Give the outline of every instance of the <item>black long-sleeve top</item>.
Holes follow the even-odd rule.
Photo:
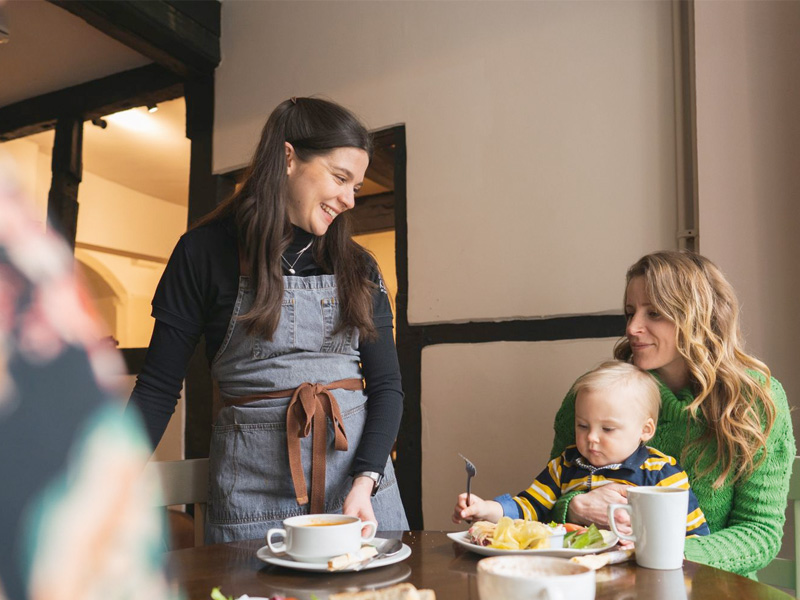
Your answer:
[[[236,231],[232,220],[224,220],[191,230],[181,237],[170,259],[154,296],[152,314],[156,321],[146,358],[129,403],[141,411],[153,447],[159,442],[177,403],[189,361],[201,336],[205,335],[207,359],[211,362],[219,350],[230,321],[238,291],[239,268]],[[374,321],[378,334],[377,339],[368,342],[361,340],[359,349],[366,388],[368,413],[362,438],[356,453],[352,472],[371,471],[382,473],[398,430],[402,413],[403,395],[398,361],[392,333],[392,313],[387,294],[376,268],[374,280],[379,284],[374,296]],[[311,276],[325,273],[314,261],[310,249],[297,258],[298,252],[311,241],[313,235],[295,226],[293,240],[284,255],[289,264],[294,263],[295,276]]]

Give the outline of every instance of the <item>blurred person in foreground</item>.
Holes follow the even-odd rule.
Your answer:
[[[0,153],[0,482],[0,600],[43,599],[146,598],[150,600],[174,597],[160,564],[162,522],[151,498],[158,489],[141,475],[151,450],[139,422],[124,414],[113,384],[123,367],[118,353],[104,341],[86,294],[74,276],[74,260],[66,245],[51,230],[45,231],[33,216],[15,177],[12,161]]]

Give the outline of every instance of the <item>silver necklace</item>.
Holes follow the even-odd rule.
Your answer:
[[[292,275],[294,275],[295,271],[294,267],[297,263],[304,252],[310,248],[314,240],[312,239],[306,246],[299,251],[293,263],[290,264],[286,258],[282,254],[281,258],[286,264],[288,268],[288,272]]]

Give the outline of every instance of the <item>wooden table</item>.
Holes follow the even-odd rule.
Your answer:
[[[189,600],[208,600],[211,589],[219,585],[225,595],[267,597],[278,594],[295,597],[299,600],[326,600],[331,592],[384,586],[393,582],[409,581],[419,588],[435,589],[437,600],[478,600],[476,573],[476,564],[482,557],[465,550],[437,531],[413,531],[402,534],[403,541],[411,547],[412,555],[403,562],[358,573],[309,573],[265,564],[256,557],[256,551],[265,544],[260,540],[211,545],[168,553],[168,561],[172,573],[184,589]],[[721,600],[729,598],[740,600],[788,600],[790,596],[774,588],[731,573],[686,561],[682,571],[657,571],[637,567],[632,563],[603,568],[598,573],[597,600]],[[386,533],[380,533],[380,537],[394,537]]]

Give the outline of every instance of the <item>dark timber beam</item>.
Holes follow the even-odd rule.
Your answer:
[[[82,175],[82,144],[83,122],[80,117],[65,117],[58,120],[56,127],[54,146],[52,156],[52,181],[48,199],[48,222],[62,234],[74,253],[78,214],[78,190]]]
[[[191,227],[192,223],[215,208],[218,201],[217,187],[226,182],[212,174],[213,124],[214,106],[214,84],[213,75],[185,82],[186,112],[186,135],[191,141],[190,172],[187,226]],[[186,458],[209,457],[211,427],[213,418],[213,385],[203,340],[197,347],[188,367],[185,381],[186,397],[186,414],[184,448]]]
[[[215,0],[207,0],[203,2],[168,2],[164,0],[137,1],[133,0],[48,0],[52,3],[76,15],[106,34],[182,77],[187,78],[211,74],[220,61],[219,29],[220,17],[220,3]]]
[[[6,141],[54,128],[57,120],[63,116],[79,115],[86,121],[137,106],[169,100],[183,96],[183,84],[178,76],[157,65],[148,65],[139,68],[119,73],[5,106],[0,109],[0,141]]]
[[[349,212],[353,228],[353,233],[357,235],[362,234],[394,230],[395,226],[394,201],[394,192],[389,192],[357,197],[354,208]]]

